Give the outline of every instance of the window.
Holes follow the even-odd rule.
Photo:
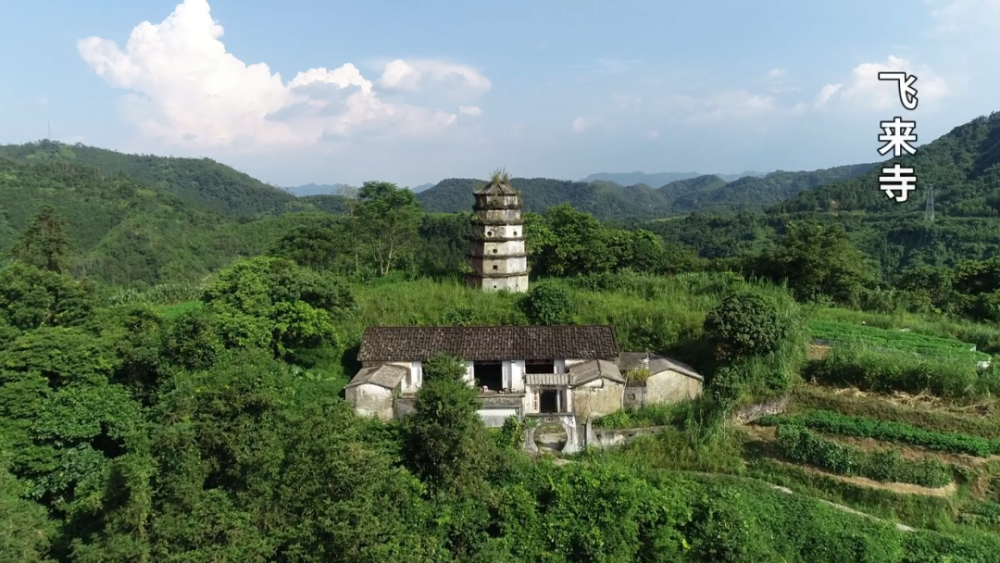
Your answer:
[[[487,236],[491,237],[493,236],[493,232],[491,231],[486,232]]]
[[[553,389],[551,390],[541,390],[539,394],[540,398],[539,412],[544,413],[559,413],[559,391]]]
[[[498,265],[493,265],[492,268],[494,270],[498,270]]]
[[[518,236],[517,233],[516,229],[513,233],[513,236],[516,236],[514,237]]]
[[[540,374],[555,373],[555,364],[553,360],[525,360],[525,373],[530,374]]]
[[[501,391],[503,387],[503,371],[501,362],[474,362],[473,367],[477,390],[485,386],[492,391]]]
[[[491,251],[495,254],[498,253],[498,249],[493,249],[493,251]]]

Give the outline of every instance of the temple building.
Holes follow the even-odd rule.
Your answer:
[[[470,286],[489,291],[527,292],[528,288],[528,268],[523,229],[521,196],[510,184],[509,176],[505,173],[497,172],[486,186],[475,192],[475,199],[471,253],[469,257],[472,273],[467,276],[467,282]]]

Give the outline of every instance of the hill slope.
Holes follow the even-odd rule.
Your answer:
[[[78,144],[72,146],[49,141],[35,143],[0,146],[0,157],[29,162],[67,162],[92,166],[105,175],[125,174],[156,191],[174,196],[212,211],[233,216],[260,216],[285,212],[286,206],[295,201],[295,196],[281,189],[271,186],[237,170],[209,159],[196,159],[127,154]]]

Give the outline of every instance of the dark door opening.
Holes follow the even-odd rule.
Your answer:
[[[559,390],[541,390],[539,393],[539,411],[542,413],[555,413],[559,412]]]
[[[503,371],[501,362],[474,362],[474,374],[477,388],[487,387],[489,390],[498,392],[502,390],[503,386]]]
[[[528,374],[538,374],[555,373],[555,363],[551,360],[526,360],[525,365],[525,372]]]

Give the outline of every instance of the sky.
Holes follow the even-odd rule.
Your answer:
[[[1000,0],[698,0],[542,0],[494,2],[448,0],[337,2],[310,0],[50,0],[46,2],[0,0],[0,143],[22,143],[50,138],[134,153],[212,158],[279,186],[384,180],[410,186],[452,177],[483,177],[502,166],[515,176],[578,179],[597,172],[666,172],[739,173],[744,171],[805,170],[878,160],[880,122],[898,116],[915,121],[919,143],[928,142],[961,124],[1000,109],[1000,75],[995,54],[1000,51]],[[892,84],[876,80],[879,70],[901,70],[917,76],[918,109],[905,111]]]

